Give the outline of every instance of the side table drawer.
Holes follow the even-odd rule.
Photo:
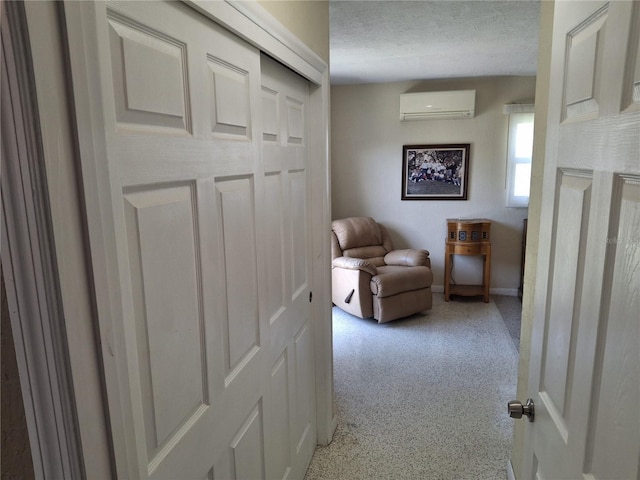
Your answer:
[[[449,245],[449,253],[459,255],[480,255],[484,253],[482,245]]]

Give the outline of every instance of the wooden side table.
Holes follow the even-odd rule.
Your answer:
[[[491,252],[490,231],[491,221],[487,219],[447,219],[448,231],[445,248],[445,301],[450,301],[450,294],[466,296],[478,296],[482,295],[485,303],[489,302]],[[463,285],[451,283],[452,255],[483,255],[483,278],[482,285]]]

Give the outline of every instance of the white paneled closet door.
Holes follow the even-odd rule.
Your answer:
[[[85,41],[70,46],[77,111],[88,112],[94,136],[93,151],[83,153],[83,176],[114,454],[119,478],[220,479],[302,478],[316,443],[313,340],[309,302],[309,209],[306,138],[308,83],[260,55],[259,51],[181,2],[115,2],[77,5],[82,22],[67,22],[72,35]]]
[[[310,245],[310,207],[308,168],[308,131],[309,86],[307,81],[265,55],[261,55],[262,83],[263,156],[265,181],[264,230],[267,236],[264,244],[267,275],[264,309],[271,328],[270,360],[272,398],[270,414],[266,424],[271,432],[268,448],[273,451],[273,462],[268,465],[268,478],[302,478],[314,451],[316,435],[313,334],[310,319],[309,259]]]

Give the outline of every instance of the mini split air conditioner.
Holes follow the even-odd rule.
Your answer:
[[[461,91],[428,92],[400,94],[400,121],[406,121],[426,120],[435,119],[474,118],[475,109],[475,90],[463,90]]]

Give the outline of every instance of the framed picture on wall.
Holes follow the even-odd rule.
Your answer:
[[[402,200],[467,200],[470,144],[448,144],[444,145],[403,145],[402,180]]]

